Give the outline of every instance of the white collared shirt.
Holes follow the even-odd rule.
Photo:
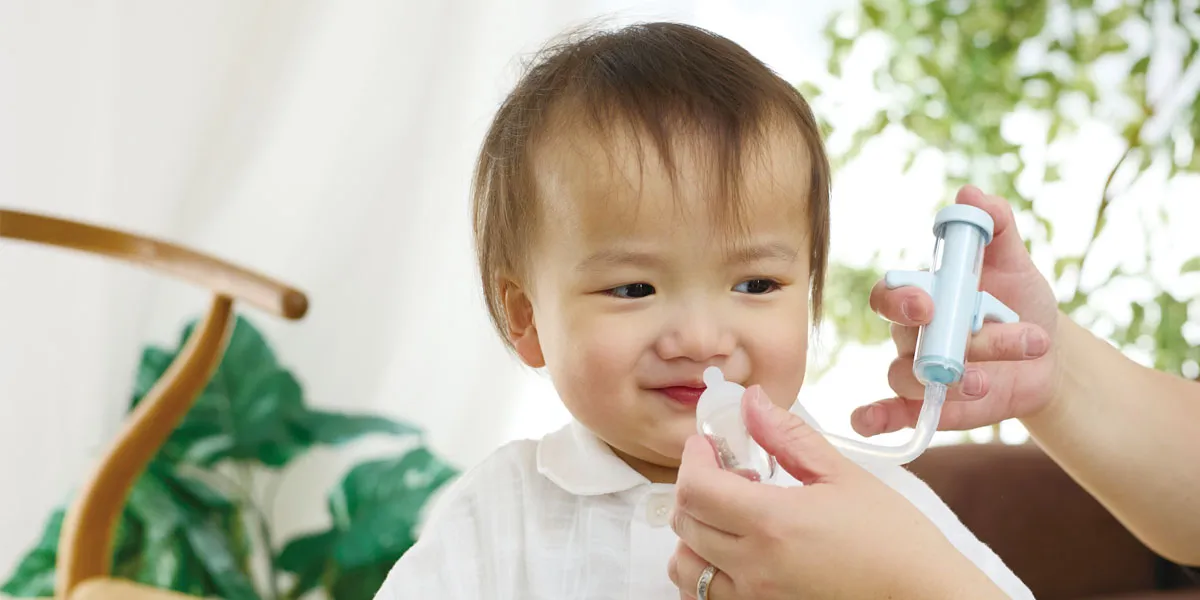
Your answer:
[[[668,578],[667,565],[678,541],[668,522],[674,499],[674,485],[652,483],[631,468],[581,424],[574,422],[540,440],[523,440],[507,444],[449,486],[432,511],[415,544],[396,564],[374,600],[436,599],[441,600],[522,600],[531,599],[674,600],[680,593]],[[903,468],[895,467],[871,471],[920,509],[956,547],[1013,598],[1033,598],[1031,592],[992,551],[971,534],[927,485]]]

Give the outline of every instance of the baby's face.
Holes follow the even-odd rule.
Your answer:
[[[696,431],[695,406],[703,387],[702,372],[710,365],[720,366],[728,379],[748,386],[758,383],[779,406],[791,407],[803,382],[809,333],[809,248],[806,204],[810,170],[802,139],[781,135],[748,160],[742,175],[743,234],[735,234],[711,209],[724,200],[710,197],[715,187],[703,183],[712,173],[704,161],[683,147],[673,156],[680,170],[676,189],[651,146],[645,146],[639,194],[639,157],[633,148],[614,149],[610,159],[598,146],[575,140],[545,147],[537,183],[542,204],[538,236],[532,252],[525,294],[531,302],[533,328],[518,350],[530,363],[544,362],[567,409],[642,474],[655,481],[673,481],[685,438]]]

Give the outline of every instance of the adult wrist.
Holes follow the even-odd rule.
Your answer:
[[[1095,360],[1097,356],[1094,348],[1088,347],[1104,343],[1087,330],[1076,323],[1060,310],[1056,323],[1051,350],[1055,369],[1052,375],[1044,404],[1033,413],[1019,417],[1023,424],[1032,431],[1044,424],[1049,424],[1058,420],[1083,398],[1087,396],[1087,387],[1095,376]]]

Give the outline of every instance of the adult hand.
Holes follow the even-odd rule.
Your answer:
[[[709,587],[709,600],[820,598],[975,598],[1004,597],[1003,593],[945,538],[941,531],[902,495],[840,454],[823,436],[790,412],[771,403],[758,386],[748,389],[743,400],[743,412],[748,431],[768,453],[777,457],[780,467],[802,483],[802,487],[780,487],[751,481],[719,467],[711,443],[696,435],[687,440],[678,474],[672,526],[681,541],[669,564],[669,574],[683,598],[695,598],[701,572],[710,564],[718,570]]]
[[[1016,228],[1011,207],[1003,198],[988,195],[969,185],[958,192],[956,202],[984,209],[994,220],[994,240],[985,248],[980,287],[1020,314],[1021,322],[1012,324],[987,323],[971,339],[967,353],[967,368],[962,380],[950,389],[940,419],[939,429],[962,430],[996,423],[1008,418],[1032,416],[1045,408],[1055,395],[1061,378],[1056,341],[1060,315],[1055,297],[1047,281],[1035,267]],[[912,372],[918,328],[930,321],[935,308],[929,295],[914,286],[888,289],[882,281],[873,288],[869,302],[873,310],[892,323],[892,335],[899,356],[889,368],[888,381],[896,397],[861,407],[852,414],[852,427],[861,435],[870,436],[914,426],[918,418],[924,391]]]

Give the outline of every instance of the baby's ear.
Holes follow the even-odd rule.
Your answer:
[[[500,287],[505,311],[508,337],[521,360],[529,367],[540,368],[546,366],[534,318],[532,303],[527,292],[512,280],[501,281]]]

